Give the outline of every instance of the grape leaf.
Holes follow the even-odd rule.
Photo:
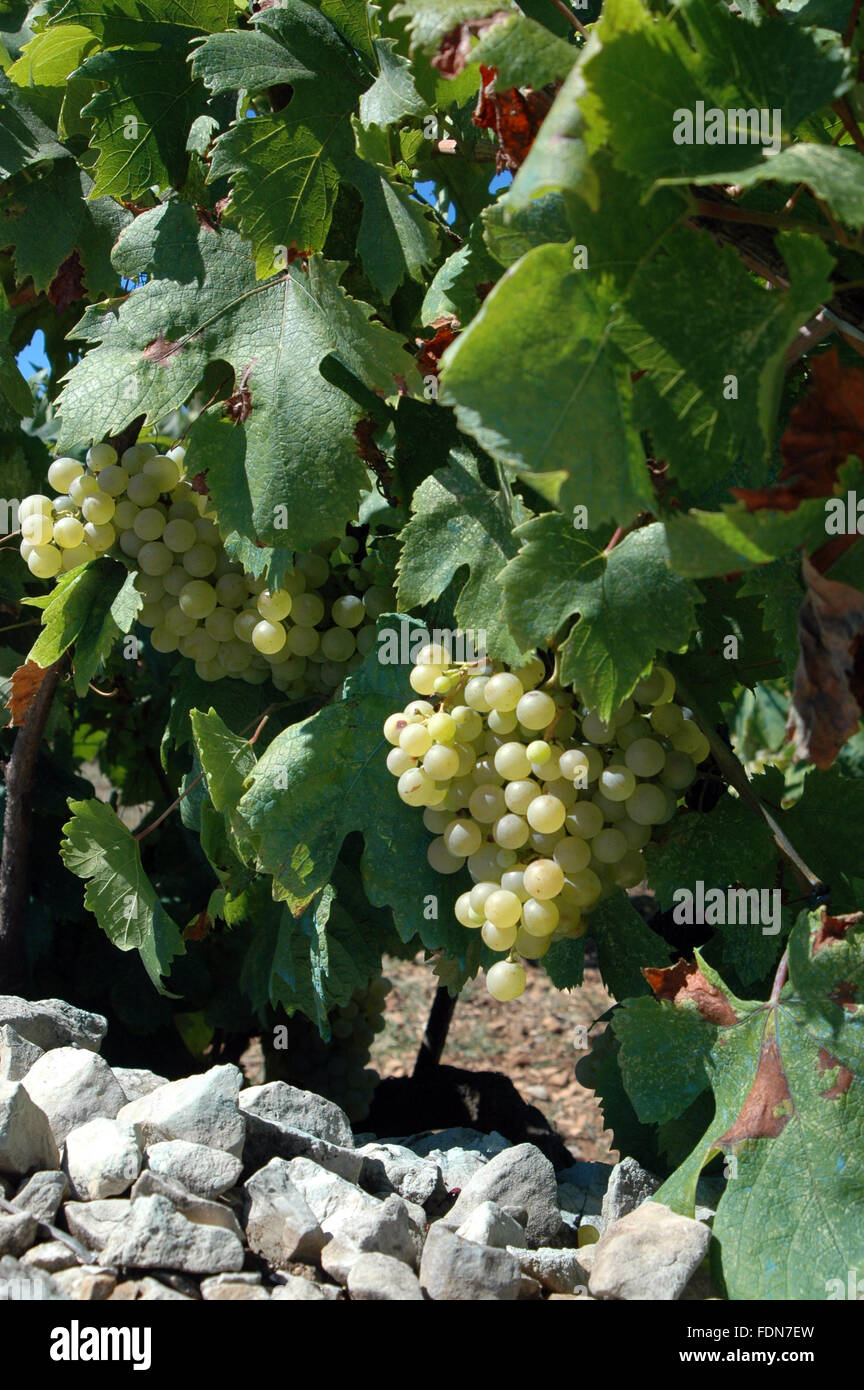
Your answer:
[[[580,53],[577,48],[557,37],[535,21],[522,14],[514,14],[483,33],[470,55],[470,62],[497,69],[496,87],[500,90],[516,87],[530,87],[536,90],[567,77]]]
[[[391,18],[405,19],[411,36],[412,49],[434,52],[445,35],[460,24],[489,15],[494,12],[516,9],[508,0],[402,0],[391,10]]]
[[[244,783],[255,767],[256,757],[249,740],[233,733],[220,718],[213,708],[208,711],[192,710],[190,716],[195,747],[206,778],[207,791],[217,811],[222,812],[233,810],[243,793]]]
[[[717,1152],[725,1152],[730,1175],[713,1223],[726,1293],[733,1299],[826,1299],[836,1278],[845,1287],[847,1270],[860,1267],[864,1254],[864,1232],[855,1216],[864,1190],[864,1170],[856,1137],[861,1127],[859,1005],[852,1002],[864,972],[864,944],[859,917],[834,919],[804,912],[790,937],[789,958],[796,971],[773,1002],[745,1005],[737,1022],[720,1024],[710,1054],[709,1069],[717,1113],[693,1153],[659,1191],[655,1199],[691,1215],[701,1167]],[[677,1007],[692,1009],[692,1001],[683,992],[674,1000]],[[700,1002],[705,1029],[717,1027]],[[830,1003],[832,994],[849,1004]]]
[[[563,516],[550,513],[523,524],[516,533],[523,546],[501,575],[507,619],[514,634],[527,648],[551,640],[575,614],[580,615],[561,646],[561,681],[578,689],[585,701],[605,718],[629,695],[658,652],[684,647],[697,621],[698,588],[670,570],[663,526],[656,524],[635,530],[608,553],[591,543]]]
[[[82,114],[93,119],[91,146],[99,151],[91,197],[109,194],[120,200],[134,200],[153,186],[159,191],[183,183],[188,160],[187,139],[192,122],[204,112],[206,93],[202,83],[190,78],[183,48],[164,44],[157,50],[116,49],[92,54],[72,76],[106,84],[85,107]]]
[[[65,158],[68,153],[57,141],[52,130],[37,117],[27,104],[20,89],[13,85],[5,73],[0,73],[0,178],[6,179],[43,160]]]
[[[95,799],[68,802],[73,818],[62,827],[65,837],[59,850],[66,867],[80,878],[88,880],[84,901],[111,942],[122,951],[137,949],[154,987],[162,994],[168,993],[162,982],[176,957],[185,954],[185,946],[178,928],[166,912],[142,866],[137,842],[110,806]]]
[[[68,374],[61,398],[62,427],[58,447],[66,450],[119,430],[142,413],[154,424],[186,401],[199,384],[209,361],[228,361],[251,392],[251,411],[244,423],[235,426],[242,440],[243,470],[252,508],[253,539],[302,550],[339,533],[354,515],[361,490],[369,484],[353,432],[362,408],[320,374],[319,363],[329,355],[366,385],[385,394],[394,393],[397,378],[412,367],[399,336],[371,320],[372,308],[350,298],[338,285],[343,266],[318,259],[295,264],[271,282],[258,282],[245,245],[234,233],[203,226],[198,238],[205,275],[203,287],[162,278],[137,289],[122,306],[93,308],[75,329],[76,335],[96,344]],[[219,457],[198,456],[196,468],[218,467]],[[189,254],[181,250],[184,269]],[[278,525],[287,515],[288,529]]]
[[[478,651],[484,649],[493,657],[517,666],[530,641],[521,648],[511,636],[502,613],[498,574],[517,548],[512,536],[512,526],[527,514],[515,498],[511,517],[506,502],[481,481],[477,462],[465,448],[451,452],[449,465],[422,482],[412,498],[412,518],[402,532],[402,549],[398,569],[398,604],[405,612],[438,598],[464,565],[470,572],[455,604],[455,616],[460,626],[471,626],[476,635],[473,643]]]
[[[826,771],[812,770],[806,774],[802,796],[780,819],[780,824],[810,868],[831,890],[830,903],[834,912],[848,912],[856,909],[855,875],[859,873],[860,826],[864,815],[864,780],[846,776],[838,769],[832,768]]]
[[[826,203],[840,221],[857,228],[864,222],[864,172],[860,152],[848,146],[840,147],[810,143],[801,143],[787,147],[769,160],[737,172],[732,181],[743,188],[769,181],[791,185],[805,184],[817,198]],[[714,183],[715,179],[711,176],[686,181]]]
[[[647,925],[623,891],[619,890],[612,896],[602,900],[586,915],[587,933],[595,942],[599,969],[608,990],[617,999],[648,992],[642,968],[666,964],[670,954],[668,944]]]
[[[420,313],[422,323],[431,325],[441,317],[452,316],[465,326],[472,319],[489,288],[500,277],[500,266],[487,249],[483,237],[483,222],[475,222],[467,239],[441,266],[427,289]]]
[[[438,252],[438,236],[424,204],[390,176],[386,168],[388,160],[386,135],[380,130],[363,130],[354,123],[359,157],[343,165],[344,178],[361,194],[363,209],[357,239],[357,248],[366,274],[385,301],[389,301],[406,276],[422,282],[425,269]]]
[[[427,104],[417,90],[410,63],[394,49],[394,39],[375,39],[374,50],[379,69],[379,73],[373,84],[360,96],[359,111],[360,121],[365,126],[376,125],[383,128],[399,123],[406,118],[422,116],[427,110]]]
[[[380,662],[376,646],[346,683],[343,700],[284,730],[261,755],[237,811],[256,842],[259,868],[273,877],[273,896],[286,903],[293,914],[300,915],[330,880],[343,841],[354,830],[363,833],[362,880],[367,898],[374,907],[390,906],[400,938],[405,942],[417,935],[430,951],[444,947],[466,973],[477,967],[475,936],[457,922],[452,912],[456,896],[466,887],[465,874],[442,876],[433,872],[425,856],[430,839],[421,815],[401,802],[385,762],[388,746],[381,731],[385,718],[410,698],[406,665]],[[407,643],[421,624],[391,615],[379,619],[379,633],[403,631]]]
[[[67,0],[51,17],[49,25],[82,25],[98,37],[107,49],[174,38],[178,29],[188,37],[205,32],[215,32],[231,27],[235,11],[231,0]]]
[[[717,1034],[716,1028],[706,1024],[695,1005],[679,1008],[669,1001],[645,997],[625,1000],[614,1013],[611,1025],[620,1044],[619,1063],[625,1088],[641,1122],[663,1123],[676,1117],[710,1084],[706,1064]]]
[[[691,0],[684,8],[659,18],[638,0],[624,0],[606,10],[594,31],[595,49],[582,68],[590,93],[583,105],[593,143],[610,142],[619,167],[652,179],[710,176],[715,183],[736,183],[739,171],[763,163],[763,144],[745,139],[739,144],[679,143],[675,137],[679,111],[695,112],[697,102],[726,111],[780,112],[786,139],[806,117],[839,96],[849,86],[848,61],[840,44],[795,26],[779,15],[761,16],[758,24],[749,23],[709,0]]]
[[[461,429],[474,436],[485,450],[508,463],[537,487],[544,483],[564,512],[576,505],[586,505],[592,529],[606,521],[627,523],[634,512],[651,505],[651,489],[642,446],[631,416],[632,383],[618,352],[609,342],[609,325],[617,295],[614,287],[574,269],[571,253],[564,246],[548,245],[529,251],[493,289],[474,319],[446,353],[441,374],[441,401],[454,406]],[[536,410],[537,399],[545,402],[543,411]],[[502,359],[502,343],[509,349]]]
[[[12,247],[17,278],[20,282],[30,276],[37,291],[48,289],[60,266],[76,250],[83,266],[87,293],[94,299],[106,298],[121,291],[119,277],[112,268],[110,256],[112,246],[133,216],[110,198],[89,199],[94,185],[88,174],[69,159],[61,159],[40,178],[16,186],[0,201],[0,216],[3,220],[5,243]]]
[[[339,866],[333,885],[328,884],[312,901],[300,917],[294,917],[286,906],[269,900],[257,890],[250,898],[256,903],[254,934],[244,959],[240,985],[261,1015],[269,1005],[283,1008],[290,1014],[298,1009],[316,1023],[325,1042],[330,1038],[329,1010],[346,1005],[355,991],[380,969],[382,943],[378,920],[383,916],[365,905],[365,911],[358,912],[355,901],[347,911],[338,892],[346,872]]]
[[[683,485],[704,486],[740,461],[757,483],[766,481],[786,366],[785,353],[798,329],[831,293],[829,276],[833,263],[828,250],[800,232],[782,234],[777,240],[788,268],[790,287],[785,292],[758,286],[730,247],[720,248],[709,238],[681,229],[666,236],[662,252],[638,268],[611,336],[641,375],[635,386],[634,417],[650,432],[655,457],[667,459],[670,473]],[[681,312],[686,297],[691,307]]]
[[[253,244],[259,276],[267,276],[279,267],[279,248],[295,247],[304,251],[323,249],[331,221],[342,166],[354,157],[350,117],[356,109],[363,77],[354,54],[328,19],[311,5],[292,0],[286,5],[263,11],[259,18],[260,33],[222,36],[204,42],[193,57],[193,70],[220,91],[229,77],[223,55],[229,49],[237,58],[233,87],[240,89],[261,81],[269,63],[273,65],[268,86],[290,84],[291,95],[287,105],[278,112],[259,112],[251,121],[245,114],[215,142],[209,179],[230,178],[232,193],[231,214]],[[284,70],[278,72],[277,46],[284,55]]]
[[[44,667],[53,664],[74,642],[74,687],[79,696],[86,694],[89,683],[121,634],[129,632],[143,601],[141,594],[134,587],[134,576],[118,563],[108,559],[99,559],[59,577],[43,611],[41,632],[27,658]]]
[[[811,547],[825,540],[825,507],[823,499],[808,499],[792,512],[765,509],[749,512],[743,502],[728,505],[715,513],[694,508],[685,513],[672,514],[666,520],[666,531],[671,565],[679,574],[695,578],[726,574],[766,564],[801,546]]]

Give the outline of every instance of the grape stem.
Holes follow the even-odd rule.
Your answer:
[[[771,831],[778,848],[788,861],[799,880],[808,889],[808,896],[827,894],[827,886],[807,865],[769,811],[763,801],[754,791],[745,769],[730,746],[719,735],[676,674],[676,684],[681,701],[691,709],[700,727],[708,740],[713,755],[727,783],[735,789],[741,797],[765,822]]]

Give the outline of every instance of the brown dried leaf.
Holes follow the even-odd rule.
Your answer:
[[[759,1062],[752,1086],[736,1120],[727,1132],[716,1141],[717,1146],[723,1147],[751,1138],[779,1136],[794,1111],[794,1107],[775,1034],[767,1029],[761,1046]]]
[[[813,957],[832,942],[844,940],[851,928],[864,921],[864,912],[833,916],[829,914],[826,907],[822,904],[821,911],[821,923],[814,935],[811,945],[811,953]]]
[[[847,1093],[854,1078],[854,1073],[824,1049],[820,1047],[816,1065],[820,1075],[830,1072],[837,1072],[830,1087],[820,1093],[823,1098],[831,1100],[837,1100]]]
[[[707,1021],[718,1026],[729,1026],[738,1022],[739,1017],[722,991],[709,982],[695,963],[680,959],[675,966],[663,968],[643,968],[642,972],[653,992],[658,999],[671,1001],[678,1007],[689,1001],[695,1003],[701,1015]]]
[[[454,27],[442,38],[439,52],[431,59],[431,63],[446,79],[453,79],[461,73],[469,60],[473,39],[480,36],[493,26],[512,17],[509,11],[497,11],[489,16],[467,21]]]
[[[11,716],[10,722],[12,726],[23,726],[29,708],[47,674],[48,668],[40,666],[29,659],[12,673],[10,693],[7,702]]]
[[[852,454],[864,460],[864,368],[841,366],[836,349],[811,360],[812,383],[809,392],[794,410],[780,444],[785,464],[774,486],[758,489],[731,489],[733,495],[744,500],[749,511],[767,508],[784,511],[794,511],[804,499],[833,496],[836,487],[838,470]]]
[[[72,304],[82,299],[86,293],[83,268],[78,251],[75,250],[64,260],[50,284],[47,293],[48,300],[56,307],[58,314],[63,312]]]
[[[181,340],[169,341],[161,332],[142,350],[142,356],[145,360],[167,366],[171,358],[184,350],[185,345]]]
[[[541,90],[510,88],[498,94],[495,90],[497,70],[480,65],[482,82],[477,105],[472,120],[477,127],[492,129],[497,136],[499,147],[496,156],[496,168],[498,172],[518,169],[527,157],[542,123],[551,107],[559,82]]]
[[[805,556],[802,562],[802,572],[808,587],[799,614],[799,654],[787,732],[794,744],[796,761],[810,760],[823,770],[831,765],[845,742],[857,731],[864,704],[864,594],[851,586],[826,579]]]

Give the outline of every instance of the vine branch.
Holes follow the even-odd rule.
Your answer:
[[[26,950],[26,924],[29,895],[29,864],[33,817],[33,794],[38,753],[64,662],[62,658],[48,668],[16,734],[13,750],[5,769],[6,798],[2,854],[0,858],[0,991],[19,995],[25,991],[27,979]]]

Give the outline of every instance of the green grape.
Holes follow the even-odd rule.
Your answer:
[[[129,478],[126,491],[129,498],[138,506],[144,508],[152,507],[157,501],[160,495],[160,489],[156,480],[141,472]]]
[[[98,489],[104,494],[116,498],[120,497],[126,490],[131,477],[124,467],[116,465],[109,465],[100,472],[98,482]],[[133,499],[129,499],[129,504],[134,505]]]
[[[168,604],[164,611],[163,626],[175,636],[180,637],[187,636],[194,631],[197,625],[197,620],[185,612],[178,603],[172,603],[169,597]]]
[[[666,755],[665,764],[659,780],[663,785],[677,791],[682,791],[689,787],[696,778],[696,765],[694,759],[688,754],[674,749]],[[676,707],[669,705],[657,707],[661,709],[671,709]]]
[[[555,847],[553,851],[553,857],[566,875],[579,872],[589,866],[591,855],[591,850],[587,841],[580,837],[567,834]]]
[[[177,554],[185,554],[192,550],[196,543],[197,538],[194,525],[188,520],[181,518],[171,517],[164,526],[164,541],[171,551]]]
[[[53,504],[50,498],[40,494],[33,494],[22,500],[18,509],[18,521],[20,525],[26,517],[35,514],[42,514],[50,518],[53,513]]]
[[[528,756],[524,745],[517,742],[507,742],[498,747],[494,755],[494,765],[497,772],[508,781],[525,780],[531,775],[531,762]]]
[[[173,554],[162,541],[142,542],[136,535],[135,539],[138,543],[137,557],[139,566],[146,574],[157,575],[166,575],[173,565]],[[129,552],[124,544],[131,533],[126,532],[121,539],[121,548]]]
[[[559,910],[555,902],[550,900],[541,900],[530,897],[521,905],[522,921],[523,929],[531,935],[540,937],[549,936],[555,931],[559,921]]]
[[[486,973],[487,990],[498,1002],[509,1002],[519,997],[525,991],[527,980],[524,968],[517,963],[506,961],[501,961],[495,963]]]
[[[225,642],[234,639],[234,614],[231,609],[224,607],[216,607],[206,618],[204,622],[205,630],[218,642]]]
[[[86,457],[88,466],[92,472],[97,473],[103,471],[105,467],[116,465],[118,457],[116,449],[105,441],[93,445],[88,451]]]
[[[475,787],[469,798],[468,806],[473,818],[481,824],[490,824],[500,818],[506,812],[506,803],[500,787],[488,782],[484,782]]]
[[[284,627],[278,623],[273,623],[263,619],[257,623],[252,632],[252,645],[259,651],[263,653],[278,653],[285,647],[287,635]]]
[[[543,834],[551,833],[559,829],[563,826],[567,813],[567,809],[562,801],[554,795],[542,795],[532,800],[527,809],[526,815],[529,825],[535,830]]]
[[[489,708],[505,713],[515,710],[525,692],[519,679],[511,673],[503,672],[490,676],[484,689],[484,695]]]
[[[519,849],[527,842],[529,835],[529,826],[523,818],[513,813],[508,813],[495,820],[493,827],[493,835],[496,843],[505,849]]]
[[[362,624],[366,615],[366,610],[363,600],[353,595],[345,595],[335,600],[331,608],[331,615],[335,624],[340,627],[349,628],[356,628]]]
[[[188,573],[197,579],[201,579],[212,573],[216,566],[217,558],[216,551],[208,545],[197,543],[182,555],[182,564]]]
[[[159,540],[166,528],[166,518],[163,510],[158,507],[145,507],[138,512],[133,523],[133,528],[136,534],[143,540],[149,542]]]
[[[631,795],[636,785],[636,778],[630,767],[615,763],[611,763],[601,774],[599,781],[600,792],[607,800],[613,802],[624,802]]]
[[[458,774],[459,766],[459,756],[453,748],[439,744],[433,744],[424,755],[423,762],[424,769],[435,780],[439,782],[447,781]],[[418,729],[423,726],[411,726]]]
[[[555,716],[557,708],[553,699],[545,692],[537,690],[528,690],[521,697],[516,705],[515,710],[519,723],[529,730],[534,731],[547,728]]]
[[[218,602],[216,592],[213,586],[202,580],[192,580],[185,585],[179,596],[179,604],[185,614],[197,620],[206,618],[216,607]]]
[[[511,811],[521,816],[525,815],[531,802],[541,795],[540,789],[535,781],[528,779],[520,779],[509,783],[504,789],[504,796],[506,807]]]
[[[49,484],[59,493],[67,493],[72,482],[83,475],[83,466],[76,459],[69,457],[61,457],[53,461],[49,467],[47,476]]]
[[[84,473],[73,479],[70,483],[68,489],[68,494],[80,508],[86,497],[100,493],[100,483],[92,475]]]
[[[663,789],[651,783],[643,783],[638,785],[626,804],[626,813],[631,820],[641,825],[650,825],[660,823],[667,811],[667,802]]]
[[[66,572],[88,562],[94,558],[96,553],[88,544],[82,543],[81,545],[72,549],[62,549],[62,571]]]
[[[99,493],[90,495],[84,499],[81,508],[82,513],[86,521],[101,525],[111,521],[115,514],[116,506],[113,498],[106,494]]]
[[[522,914],[522,903],[517,895],[505,889],[496,888],[485,898],[484,907],[486,919],[499,928],[515,928]]]
[[[313,628],[308,628],[293,626],[288,630],[287,643],[289,651],[296,655],[310,657],[316,652],[320,644],[320,634]]]
[[[113,546],[116,540],[116,532],[114,527],[110,522],[98,525],[92,522],[87,522],[84,526],[85,540],[98,554],[108,550]]]
[[[321,638],[321,650],[330,662],[347,662],[353,654],[355,649],[355,639],[353,633],[344,628],[335,627],[324,632]]]
[[[661,744],[654,740],[647,738],[639,738],[630,743],[625,753],[625,761],[628,768],[637,776],[641,778],[650,778],[656,776],[662,769],[666,760],[666,754]],[[672,706],[659,706],[660,709],[672,708]]]
[[[569,834],[585,840],[591,839],[603,828],[604,816],[602,809],[590,801],[581,801],[569,809],[565,822]]]
[[[539,859],[528,865],[523,874],[524,887],[532,898],[543,901],[557,897],[564,885],[564,871],[554,859]]]
[[[139,509],[127,498],[120,498],[115,504],[113,522],[117,530],[121,533],[132,528],[134,521]]]
[[[500,927],[488,920],[482,924],[481,935],[483,941],[490,949],[498,951],[508,951],[513,947],[518,933],[515,925]]]
[[[481,913],[475,912],[471,905],[469,892],[464,892],[458,897],[454,906],[454,914],[461,925],[471,929],[478,929],[482,927],[484,919]]]
[[[628,845],[625,836],[615,827],[603,829],[593,840],[591,844],[592,855],[602,864],[616,864],[628,852]]]
[[[178,650],[179,639],[166,628],[163,626],[154,628],[150,635],[150,642],[154,649],[162,653],[170,653]]]
[[[37,547],[43,547],[49,545],[53,539],[54,529],[50,517],[42,513],[35,512],[21,520],[20,527],[22,538]]]
[[[304,576],[308,587],[319,588],[326,582],[330,574],[330,566],[326,559],[310,551],[298,556],[296,562],[296,567]]]
[[[34,545],[27,557],[26,562],[31,573],[37,578],[43,579],[52,578],[60,572],[62,561],[61,551],[57,547],[47,544]]]
[[[464,859],[450,853],[442,836],[438,837],[431,841],[427,849],[427,859],[430,865],[436,872],[447,875],[457,872],[462,868]]]

